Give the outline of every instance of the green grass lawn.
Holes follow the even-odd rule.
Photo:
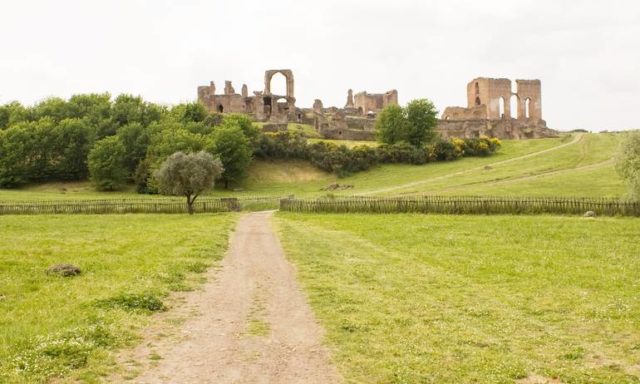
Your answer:
[[[624,134],[582,134],[559,138],[526,140],[506,140],[498,153],[487,158],[465,158],[451,162],[442,162],[419,165],[391,164],[378,166],[368,171],[342,178],[321,171],[309,164],[298,160],[290,161],[269,161],[255,160],[250,167],[246,181],[233,190],[217,189],[209,194],[213,196],[286,196],[311,197],[325,194],[323,188],[333,183],[353,185],[354,189],[332,192],[337,195],[365,194],[372,195],[422,194],[455,195],[495,195],[604,197],[622,197],[626,192],[625,185],[615,171],[613,159]],[[32,186],[16,190],[0,190],[0,200],[102,199],[134,197],[153,198],[147,195],[136,195],[132,187],[122,192],[110,193],[97,193],[89,182],[77,183],[55,183]]]
[[[640,257],[640,220],[627,218],[587,218],[544,216],[343,215],[322,215],[278,213],[277,224],[287,256],[297,267],[299,277],[318,319],[327,331],[326,337],[338,367],[349,382],[412,383],[509,383],[529,377],[557,378],[563,383],[640,383]]]
[[[236,219],[236,214],[170,215],[137,215],[122,215],[0,216],[0,353],[0,382],[19,383],[45,382],[47,378],[61,376],[68,380],[97,381],[100,375],[107,373],[113,361],[109,351],[135,341],[137,333],[149,320],[148,314],[157,309],[168,292],[191,289],[200,282],[196,276],[222,257],[227,245],[228,235]],[[47,275],[45,269],[55,263],[71,263],[82,268],[82,275],[67,278]]]

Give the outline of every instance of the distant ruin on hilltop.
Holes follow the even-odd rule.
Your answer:
[[[298,108],[295,103],[293,72],[289,69],[265,70],[263,91],[254,91],[250,96],[246,83],[242,86],[240,94],[236,92],[231,81],[225,81],[224,92],[216,95],[216,87],[213,81],[208,85],[198,87],[198,100],[206,106],[210,112],[247,114],[257,121],[266,123],[262,128],[268,131],[286,130],[288,123],[311,124],[321,136],[331,139],[366,140],[375,140],[375,122],[377,114],[388,105],[398,104],[398,93],[395,89],[376,94],[364,91],[354,94],[350,88],[347,92],[347,100],[344,107],[324,107],[321,99],[316,99],[311,108]],[[476,78],[467,85],[467,107],[447,107],[442,115],[442,119],[438,121],[437,130],[443,137],[477,137],[484,135],[508,139],[534,138],[556,136],[557,132],[547,128],[541,112],[541,84],[539,80],[516,80],[517,90],[513,93],[510,79]],[[271,82],[275,74],[283,75],[286,81],[285,96],[271,93]],[[513,103],[515,108],[510,110]]]

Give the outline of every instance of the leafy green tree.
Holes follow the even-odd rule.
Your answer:
[[[126,150],[119,137],[115,136],[109,136],[95,143],[88,156],[88,161],[91,178],[98,190],[107,191],[111,191],[119,189],[126,181],[129,173],[125,165],[125,158]]]
[[[640,200],[640,131],[634,131],[636,132],[629,133],[622,145],[617,159],[616,168],[619,173],[627,182],[630,188],[630,194],[632,198]]]
[[[405,108],[407,124],[405,141],[416,147],[420,147],[429,142],[433,141],[437,135],[435,130],[437,123],[437,110],[432,102],[426,99],[418,99],[410,102]]]
[[[180,123],[173,122],[161,124],[153,128],[158,133],[152,134],[151,142],[148,148],[147,154],[154,163],[158,160],[162,161],[172,154],[179,151],[186,152],[196,152],[204,149],[210,145],[210,138],[205,135],[190,132]]]
[[[385,144],[394,144],[403,141],[407,141],[408,121],[407,122],[405,111],[398,105],[389,105],[382,110],[378,116],[376,123],[376,133],[378,141]]]
[[[136,122],[146,126],[154,122],[160,121],[166,112],[165,108],[155,104],[144,102],[142,98],[138,96],[127,95],[123,94],[118,96],[115,100],[112,106],[111,113],[113,121],[119,126]]]
[[[134,173],[139,164],[145,157],[152,138],[159,130],[160,125],[152,124],[148,127],[145,127],[141,124],[136,122],[127,124],[118,128],[116,133],[125,149],[124,163],[130,175]]]
[[[50,118],[56,122],[59,122],[69,117],[69,109],[66,101],[58,97],[52,97],[44,100],[35,105],[33,109],[33,114],[35,119]]]
[[[35,131],[26,124],[16,124],[5,130],[0,130],[0,187],[15,187],[27,182],[29,180],[31,164],[32,159],[30,155],[35,145]]]
[[[257,146],[260,136],[261,131],[253,122],[247,115],[242,114],[232,113],[224,116],[221,126],[239,126],[253,148]]]
[[[0,106],[0,129],[5,129],[9,127],[14,124],[21,122],[29,121],[32,113],[26,108],[16,101],[11,103]]]
[[[202,103],[197,102],[190,103],[180,104],[173,107],[170,112],[171,117],[177,121],[185,123],[194,122],[203,122],[207,117],[209,113],[206,107]]]
[[[117,125],[111,118],[111,97],[109,93],[101,94],[81,94],[72,96],[67,103],[68,117],[82,119],[94,132],[97,140],[114,134],[116,129]]]
[[[168,157],[154,174],[157,181],[160,192],[164,194],[172,195],[185,196],[187,201],[187,206],[189,214],[194,214],[193,205],[197,197],[206,190],[214,187],[215,179],[219,177],[223,171],[222,163],[218,159],[214,159],[212,155],[203,151],[196,153],[186,154],[182,152],[178,152]]]
[[[241,128],[237,125],[227,123],[227,125],[217,128],[214,132],[212,152],[218,155],[224,167],[224,171],[222,174],[222,179],[225,184],[225,188],[228,188],[230,183],[235,183],[240,181],[246,176],[246,172],[251,161],[253,151],[252,150],[248,139]]]
[[[391,105],[386,107],[380,114],[376,122],[376,132],[379,141],[385,144],[394,144],[402,142],[406,142],[415,147],[421,147],[425,144],[433,141],[437,136],[435,129],[437,122],[437,111],[432,102],[426,99],[418,99],[412,101],[404,108],[397,105]]]
[[[87,156],[94,143],[94,138],[92,130],[83,120],[77,119],[65,119],[54,126],[50,133],[51,135],[50,160],[49,177],[61,180],[82,180],[87,178],[88,172]]]

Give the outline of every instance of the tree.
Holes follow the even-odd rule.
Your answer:
[[[88,156],[89,169],[92,181],[95,183],[98,190],[107,191],[113,191],[125,184],[129,173],[125,166],[125,157],[126,151],[125,147],[118,136],[109,136],[97,142],[91,150]]]
[[[252,147],[256,147],[258,143],[260,134],[260,130],[253,122],[248,116],[241,114],[234,113],[232,114],[225,115],[222,124],[223,127],[233,125],[239,126],[248,140]]]
[[[158,184],[160,192],[164,194],[185,196],[187,201],[187,206],[189,214],[193,214],[194,210],[193,205],[197,197],[203,192],[208,189],[213,188],[215,180],[221,175],[224,169],[220,160],[214,159],[212,155],[201,150],[200,152],[187,154],[183,152],[177,152],[170,156],[163,162],[161,166],[154,174]]]
[[[252,150],[250,146],[249,141],[239,126],[230,124],[215,129],[214,134],[212,152],[218,155],[224,167],[224,171],[222,174],[222,179],[225,184],[225,188],[228,188],[230,183],[241,181],[245,176],[252,157]]]
[[[437,124],[437,114],[438,112],[432,102],[426,99],[419,99],[411,101],[406,107],[405,110],[407,122],[407,131],[405,141],[406,141],[416,147],[420,147],[429,142],[433,141],[436,136],[435,128]]]
[[[394,144],[402,141],[406,141],[406,136],[408,122],[405,115],[405,111],[398,105],[389,105],[382,110],[379,115],[376,122],[376,134],[379,141],[385,144]]]
[[[637,132],[630,133],[626,139],[622,144],[617,161],[616,168],[619,173],[628,183],[630,187],[630,193],[631,197],[640,200],[640,131],[635,131]]]
[[[404,108],[397,105],[391,105],[386,107],[380,114],[376,123],[376,129],[378,140],[385,144],[394,144],[402,142],[406,142],[415,147],[421,147],[425,144],[433,141],[437,136],[435,129],[437,122],[437,111],[432,102],[426,99],[418,99],[412,101]]]

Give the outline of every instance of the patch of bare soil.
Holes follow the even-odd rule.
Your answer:
[[[516,380],[516,384],[563,384],[561,383],[563,382],[558,379],[550,378],[534,374],[532,374],[522,379]]]
[[[184,302],[158,319],[158,323],[150,328],[149,334],[141,345],[120,359],[128,368],[122,376],[108,380],[120,382],[130,380],[136,383],[335,383],[343,381],[330,361],[329,351],[322,344],[323,329],[316,322],[309,306],[295,278],[295,269],[285,260],[283,251],[271,226],[271,212],[260,212],[246,215],[240,219],[229,250],[219,269],[209,271],[204,289],[184,296]],[[178,331],[168,335],[166,322],[182,322]]]

